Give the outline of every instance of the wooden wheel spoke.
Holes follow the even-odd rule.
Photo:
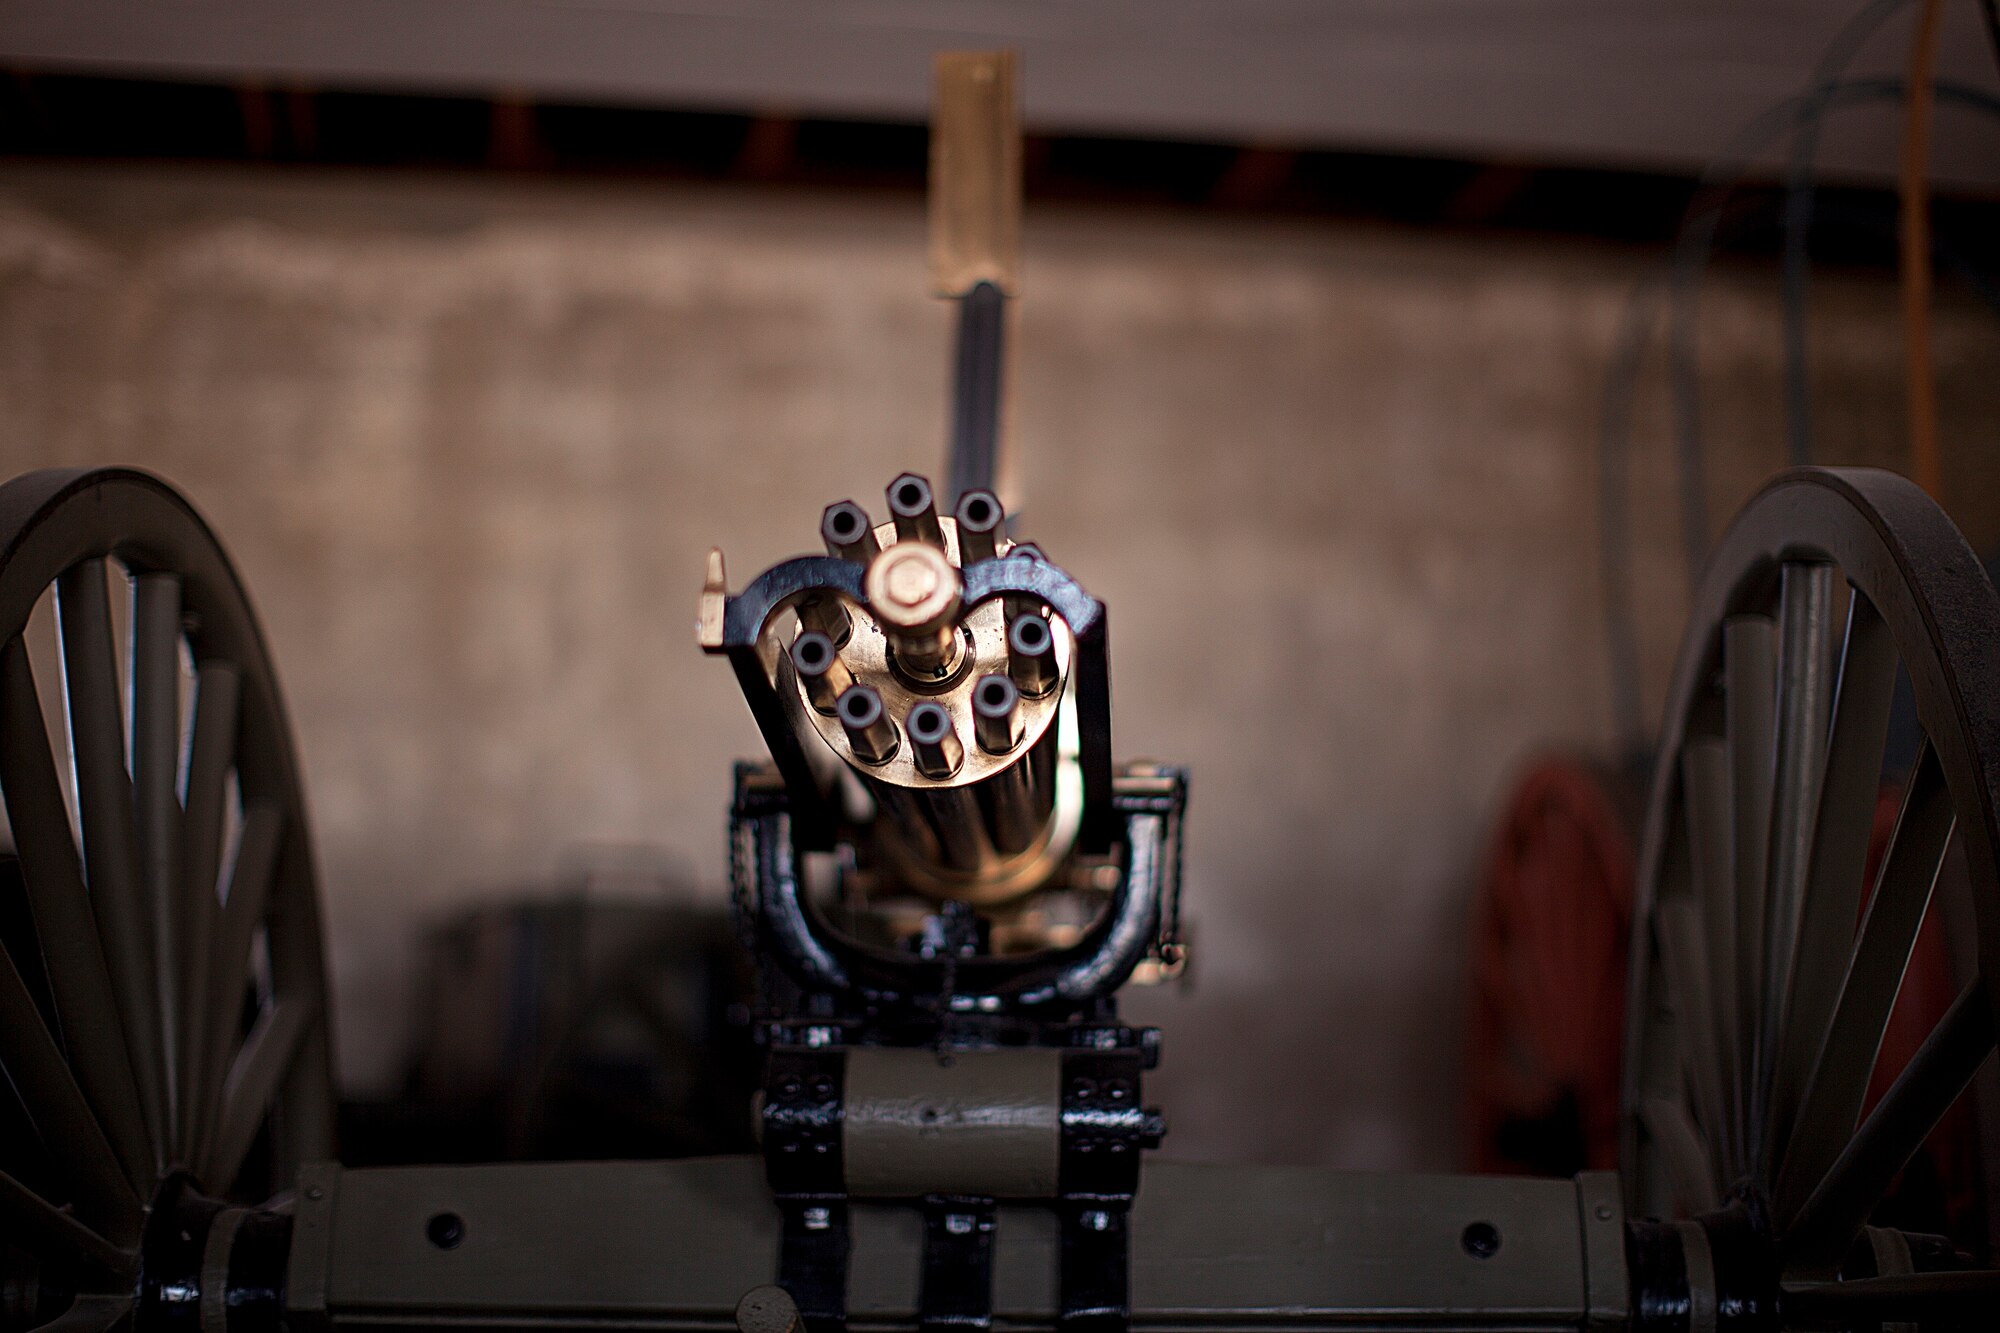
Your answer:
[[[251,1193],[282,1183],[305,1159],[330,1155],[334,1104],[316,885],[287,720],[256,618],[223,550],[188,501],[160,480],[125,468],[45,470],[0,483],[0,688],[0,795],[15,845],[0,863],[0,1137],[0,1251],[28,1232],[44,1237],[29,1247],[83,1276],[85,1293],[109,1291],[87,1268],[110,1270],[128,1292],[135,1261],[118,1247],[136,1243],[148,1202],[168,1174],[214,1158]],[[104,1324],[129,1322],[127,1309],[78,1304],[56,1327],[99,1333]],[[238,1168],[267,1135],[271,1153],[250,1172]],[[233,1178],[193,1182],[224,1196]]]
[[[81,1214],[110,1234],[123,1239],[135,1235],[140,1213],[139,1200],[53,1037],[49,1033],[12,960],[0,950],[0,1063],[16,1088],[29,1098],[36,1130],[73,1187]]]
[[[1684,804],[1694,883],[1703,929],[1699,944],[1706,949],[1708,993],[1711,1007],[1706,1019],[1716,1070],[1718,1104],[1702,1111],[1720,1117],[1706,1127],[1721,1172],[1733,1178],[1743,1167],[1735,1131],[1734,1082],[1728,1072],[1737,1068],[1736,1036],[1735,923],[1730,822],[1729,767],[1726,745],[1720,737],[1702,736],[1689,739],[1682,752]]]
[[[2000,599],[1967,541],[1933,499],[1906,479],[1877,469],[1799,468],[1772,480],[1744,508],[1712,551],[1691,605],[1664,717],[1635,888],[1636,948],[1624,1067],[1624,1184],[1641,1213],[1665,1217],[1675,1208],[1671,1134],[1649,1132],[1645,1098],[1674,1100],[1726,1165],[1723,1182],[1767,1231],[1788,1279],[1825,1279],[1837,1273],[1859,1228],[1881,1214],[1943,1231],[1931,1182],[1941,1176],[1952,1199],[1970,1160],[1992,1167],[1966,1140],[1992,1108],[1964,1118],[1951,1108],[1994,1043],[2000,1004],[2000,710]],[[1705,911],[1710,985],[1728,1121],[1716,1133],[1693,1072],[1676,1079],[1677,1063],[1693,1058],[1680,1014],[1693,987],[1663,941],[1686,930],[1668,919],[1689,898]],[[1891,714],[1906,685],[1922,735],[1894,831],[1875,865]],[[1952,860],[1947,928],[1934,951],[1928,918],[1946,859]],[[1942,983],[1955,973],[1957,1000],[1941,1023]],[[1928,1040],[1906,1063],[1905,1021]]]
[[[1726,1124],[1720,1075],[1721,1067],[1714,1054],[1713,1029],[1705,971],[1701,965],[1700,927],[1692,901],[1676,897],[1659,905],[1657,917],[1658,943],[1670,985],[1676,997],[1677,1027],[1685,1034],[1682,1055],[1684,1079],[1691,1090],[1697,1119],[1706,1127]],[[1720,1183],[1714,1164],[1704,1160],[1705,1176],[1711,1189]]]
[[[1830,1167],[1857,1121],[1885,1031],[1956,823],[1951,800],[1936,753],[1926,744],[1918,754],[1891,842],[1883,856],[1873,893],[1830,1020],[1825,1026],[1774,1192],[1774,1208],[1781,1222],[1791,1217]]]
[[[85,880],[103,944],[113,994],[120,1013],[157,1168],[165,1166],[167,1106],[164,1054],[155,1013],[153,946],[134,826],[131,781],[126,769],[122,729],[123,710],[103,559],[86,561],[62,572],[57,599],[77,796],[83,833]]]
[[[205,1108],[203,1133],[209,1138],[206,1145],[197,1144],[197,1155],[205,1156],[214,1145],[216,1114],[238,1044],[251,946],[268,901],[277,866],[283,832],[283,818],[275,806],[258,805],[245,813],[227,897],[216,917],[207,956],[209,970],[204,1011],[207,1029],[202,1042],[204,1063],[200,1104]]]
[[[1648,1098],[1640,1103],[1639,1116],[1647,1132],[1660,1147],[1675,1193],[1678,1210],[1694,1216],[1711,1206],[1716,1198],[1711,1155],[1700,1131],[1679,1103],[1662,1098]]]
[[[1964,1089],[1996,1044],[1993,1015],[1983,984],[1975,980],[1959,996],[1821,1179],[1782,1237],[1784,1254],[1794,1265],[1808,1269],[1835,1266],[1895,1178]]]
[[[150,1184],[154,1162],[140,1113],[123,1027],[115,1002],[92,908],[84,888],[81,869],[26,647],[18,635],[0,645],[0,782],[66,1048],[83,1091],[97,1111],[129,1181],[136,1186]]]
[[[1734,1085],[1738,1127],[1746,1139],[1737,1148],[1745,1164],[1757,1159],[1758,1106],[1762,1096],[1756,1072],[1761,1064],[1758,1016],[1765,985],[1765,893],[1773,795],[1776,685],[1776,628],[1768,616],[1743,615],[1730,618],[1724,625],[1725,727],[1731,782],[1733,880],[1735,885],[1735,964]]]
[[[1827,752],[1827,733],[1833,687],[1833,568],[1825,563],[1787,562],[1782,569],[1778,656],[1777,720],[1764,927],[1764,986],[1758,1007],[1756,1102],[1768,1122],[1773,1076],[1805,902],[1810,857]],[[1756,1126],[1759,1175],[1768,1180],[1770,1144],[1769,1124]]]
[[[1854,941],[1853,923],[1857,920],[1897,670],[1895,647],[1878,612],[1858,593],[1851,598],[1805,892],[1805,899],[1774,1073],[1770,1123],[1770,1161],[1783,1162],[1812,1070],[1831,1024]]]
[[[202,1075],[208,1063],[211,952],[220,912],[218,884],[228,803],[228,777],[235,755],[241,680],[234,667],[221,661],[204,662],[198,669],[187,776],[181,893],[183,912],[182,934],[186,991],[183,1000],[182,1084],[185,1098],[181,1145],[183,1156],[191,1159],[208,1110],[207,1085]]]
[[[235,1178],[276,1093],[299,1054],[317,1009],[317,996],[282,995],[261,1014],[230,1069],[212,1139],[201,1174],[214,1188],[226,1188]]]
[[[116,1278],[128,1277],[136,1264],[133,1257],[68,1213],[51,1204],[0,1170],[0,1232],[12,1243],[47,1261],[76,1263],[96,1273]]]
[[[181,749],[180,682],[181,586],[177,576],[155,573],[134,578],[130,646],[132,786],[136,829],[153,954],[152,982],[163,1086],[164,1138],[169,1154],[180,1141],[184,972],[183,917],[180,888],[183,813],[177,793]]]

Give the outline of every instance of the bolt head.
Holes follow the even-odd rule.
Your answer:
[[[882,550],[870,564],[863,585],[874,614],[888,625],[901,630],[924,631],[940,629],[956,617],[960,601],[959,575],[942,551],[924,542],[898,542]]]
[[[928,561],[900,559],[890,563],[884,576],[883,583],[887,599],[899,607],[906,608],[919,606],[933,595],[942,581],[939,574]]]

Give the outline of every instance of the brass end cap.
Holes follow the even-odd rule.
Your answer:
[[[902,541],[885,548],[869,565],[864,580],[864,590],[874,614],[892,633],[923,634],[939,632],[956,620],[961,604],[961,585],[958,571],[939,548],[920,541]]]

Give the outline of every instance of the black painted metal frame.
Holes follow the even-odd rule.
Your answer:
[[[731,820],[732,869],[737,906],[757,953],[772,960],[800,989],[878,1010],[927,1008],[968,1015],[1020,1016],[1060,1022],[1111,996],[1146,958],[1170,944],[1180,882],[1185,775],[1177,770],[1152,770],[1114,782],[1109,805],[1123,826],[1121,881],[1108,907],[1074,945],[1017,957],[926,958],[867,945],[838,931],[812,904],[799,872],[791,790],[769,767],[739,764]]]

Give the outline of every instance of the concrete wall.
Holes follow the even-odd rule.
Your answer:
[[[919,201],[391,177],[12,166],[0,172],[0,472],[58,463],[137,462],[179,481],[227,538],[264,612],[301,735],[327,887],[346,1078],[359,1091],[386,1085],[408,1032],[413,931],[457,903],[547,874],[579,847],[654,846],[719,896],[728,762],[758,745],[725,667],[695,653],[691,624],[703,550],[722,543],[736,581],[812,544],[821,505],[940,460],[948,311],[925,297]],[[1191,990],[1138,997],[1132,1010],[1170,1030],[1160,1088],[1182,1156],[1392,1166],[1454,1163],[1465,919],[1482,836],[1512,770],[1549,745],[1605,752],[1613,739],[1596,561],[1596,421],[1609,347],[1645,255],[1575,244],[1053,209],[1031,215],[1014,365],[1016,494],[1031,535],[1112,606],[1120,751],[1188,762],[1195,773],[1189,871],[1200,956]],[[1703,294],[1714,507],[1724,514],[1781,460],[1776,301],[1767,273],[1719,270]],[[1828,459],[1897,462],[1903,412],[1891,288],[1830,276],[1815,286],[1816,373]],[[1936,329],[1954,497],[1994,496],[1991,442],[2000,432],[2000,333],[1986,313],[1947,296]],[[1681,613],[1680,561],[1658,389],[1649,379],[1633,479],[1647,707],[1656,710]],[[1979,539],[2000,537],[1990,499],[1964,512]]]

